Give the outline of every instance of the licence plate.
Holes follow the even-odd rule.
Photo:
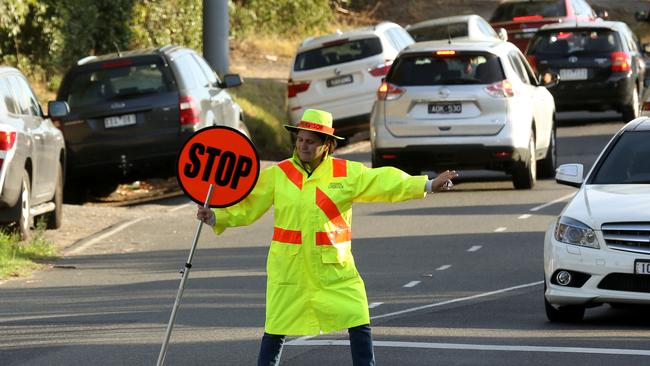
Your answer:
[[[650,275],[650,260],[642,260],[638,259],[636,260],[635,261],[635,274],[637,274]]]
[[[462,111],[462,103],[429,103],[428,106],[428,112],[432,114],[440,114],[461,113]]]
[[[576,69],[560,69],[560,74],[559,72],[560,80],[560,81],[565,80],[586,80],[587,78],[587,69],[585,68],[578,68]]]
[[[353,82],[353,76],[351,75],[345,75],[337,77],[326,80],[326,83],[327,87],[334,87],[351,83]]]
[[[104,120],[105,124],[105,128],[111,128],[132,125],[136,124],[136,118],[135,114],[126,114],[126,115],[106,117]]]

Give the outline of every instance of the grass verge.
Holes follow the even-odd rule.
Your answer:
[[[44,262],[52,260],[56,258],[56,251],[54,245],[44,238],[44,231],[43,227],[39,225],[33,232],[29,240],[21,242],[17,234],[13,234],[6,231],[0,231],[0,281],[12,277],[20,277],[29,275],[33,270],[38,269],[44,266]]]

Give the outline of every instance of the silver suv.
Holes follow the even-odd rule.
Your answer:
[[[356,132],[367,130],[369,117],[375,97],[375,92],[381,83],[382,78],[386,75],[394,59],[401,50],[414,42],[412,38],[400,25],[389,22],[383,22],[374,26],[336,33],[316,38],[307,38],[299,47],[295,56],[288,83],[288,112],[291,123],[295,125],[299,122],[304,110],[310,108],[326,110],[332,113],[337,134],[344,136],[350,136]]]
[[[450,44],[446,41],[434,41],[413,44],[399,55],[377,93],[378,99],[373,109],[371,119],[372,166],[394,165],[414,175],[423,170],[453,169],[479,169],[500,170],[511,174],[515,189],[525,189],[534,187],[538,169],[541,175],[551,177],[554,173],[556,162],[554,111],[555,107],[553,97],[538,80],[525,58],[513,43],[498,41],[460,41]],[[548,75],[553,83],[558,79],[555,75]]]

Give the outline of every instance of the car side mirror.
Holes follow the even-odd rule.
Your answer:
[[[540,84],[545,87],[552,87],[558,84],[560,80],[559,74],[558,74],[554,72],[546,72],[540,75]]]
[[[555,179],[557,183],[571,186],[576,187],[580,187],[583,182],[584,166],[581,164],[562,164],[556,171]]]
[[[53,117],[57,118],[64,117],[69,114],[70,111],[68,103],[64,101],[49,101],[48,104],[48,109],[49,117]]]
[[[498,28],[497,31],[498,38],[502,40],[503,41],[507,41],[508,39],[508,34],[506,29],[502,28]]]
[[[243,82],[242,78],[237,74],[228,74],[224,75],[223,80],[218,86],[222,88],[229,88],[238,86],[242,84]]]
[[[598,10],[596,13],[597,17],[603,19],[603,20],[607,20],[609,16],[608,11],[606,10]]]

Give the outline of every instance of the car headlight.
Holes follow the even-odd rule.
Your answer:
[[[595,232],[591,227],[579,221],[565,216],[561,216],[555,226],[554,238],[558,241],[569,244],[583,246],[598,249],[600,248]]]

